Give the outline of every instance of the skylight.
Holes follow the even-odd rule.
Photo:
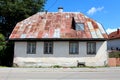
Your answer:
[[[75,30],[82,30],[83,32],[84,28],[84,24],[82,23],[76,23],[75,28]]]

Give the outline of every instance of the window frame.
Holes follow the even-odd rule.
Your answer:
[[[27,42],[27,54],[36,54],[36,42]]]
[[[44,42],[44,54],[53,54],[53,42],[52,41],[46,41]],[[46,50],[46,49],[48,49]],[[50,49],[52,49],[50,50]],[[46,46],[47,45],[47,46]],[[50,45],[51,45],[51,46]],[[50,52],[51,51],[51,52]]]
[[[87,42],[87,55],[96,55],[96,42]],[[90,45],[90,48],[89,48],[89,45]],[[94,50],[92,51],[92,49]],[[92,47],[92,48],[91,48]],[[90,50],[89,50],[90,49]],[[90,52],[89,52],[90,51]]]
[[[79,54],[79,42],[73,41],[72,42],[69,42],[69,54],[71,54],[71,55]],[[77,44],[76,46],[77,46],[77,50],[75,52],[73,52],[73,49],[72,49],[72,52],[71,52],[71,48],[73,48],[73,43]],[[72,44],[72,47],[71,47]],[[75,48],[75,47],[74,47]]]
[[[85,30],[85,26],[84,23],[75,23],[75,30],[80,31],[84,31]],[[78,28],[78,26],[79,26],[79,27]]]

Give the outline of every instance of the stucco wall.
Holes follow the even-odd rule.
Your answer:
[[[97,54],[95,55],[87,55],[87,46],[86,48],[87,42],[79,42],[79,54],[74,54],[76,55],[69,54],[69,42],[67,41],[63,42],[57,41],[55,43],[54,41],[53,50],[53,54],[44,54],[44,48],[43,50],[44,43],[42,42],[37,42],[36,45],[36,54],[29,54],[25,53],[28,51],[26,51],[27,46],[27,42],[15,42],[15,46],[14,53],[15,51],[14,58],[14,63],[18,65],[19,66],[50,66],[54,65],[69,66],[75,66],[77,65],[77,61],[81,62],[85,62],[86,66],[104,66],[107,62],[107,45],[106,41],[96,42],[96,50]]]
[[[120,39],[112,39],[114,40],[109,40],[108,43],[108,50],[111,50],[112,47],[115,51],[117,47],[119,50],[120,48]]]

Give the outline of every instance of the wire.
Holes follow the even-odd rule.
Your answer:
[[[49,10],[56,4],[58,0],[54,0],[56,1],[46,10]]]

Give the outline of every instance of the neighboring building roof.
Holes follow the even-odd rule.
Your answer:
[[[120,39],[120,29],[117,29],[117,31],[115,31],[111,33],[110,33],[108,37],[110,38],[108,39]]]
[[[101,24],[89,18],[81,13],[77,12],[64,12],[60,11],[62,12],[39,12],[32,16],[18,23],[17,24],[14,29],[9,38],[10,40],[21,39],[51,39],[55,38],[60,39],[91,39],[104,39],[109,37],[107,35]],[[83,23],[84,25],[84,30],[75,30],[76,23]]]

